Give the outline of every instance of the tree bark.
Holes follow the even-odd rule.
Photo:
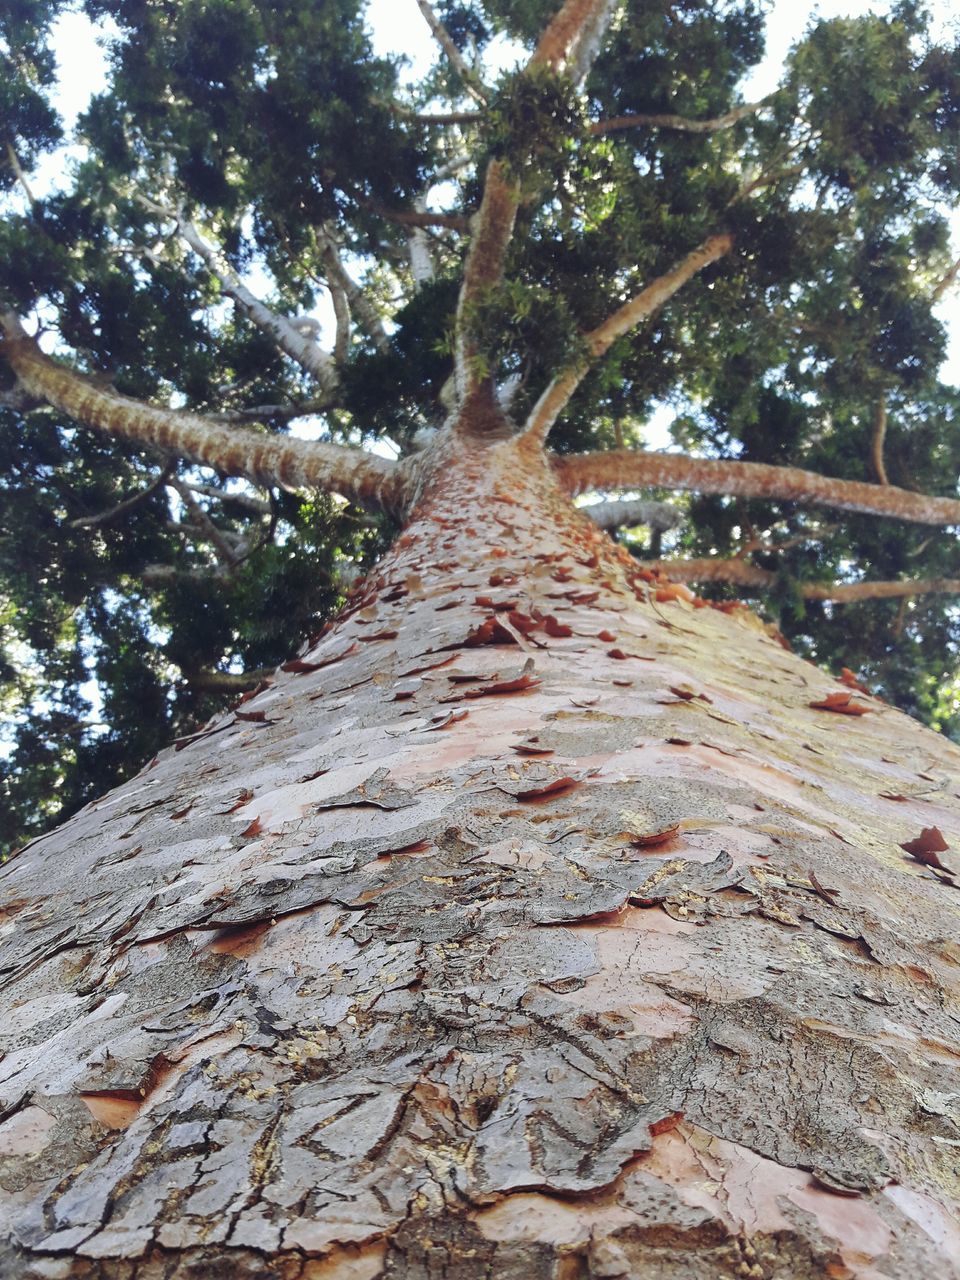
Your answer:
[[[362,504],[389,509],[401,504],[399,469],[392,462],[349,447],[256,432],[251,428],[227,426],[196,414],[159,408],[98,387],[78,373],[49,359],[23,330],[15,316],[8,313],[2,317],[4,335],[0,343],[0,354],[7,360],[25,389],[83,424],[136,443],[153,446],[193,462],[212,467],[225,476],[242,476],[261,484],[333,490]]]
[[[782,499],[934,525],[960,525],[960,499],[934,496],[895,487],[827,477],[800,468],[625,449],[602,452],[557,456],[553,462],[563,487],[574,496],[594,489],[609,490],[660,487],[755,498]]]
[[[934,578],[930,579],[870,580],[843,583],[801,582],[796,583],[799,594],[805,599],[849,603],[878,599],[902,599],[929,594],[960,594],[960,579]],[[637,561],[641,566],[665,575],[675,582],[699,582],[714,581],[725,582],[761,592],[771,589],[777,582],[777,574],[740,558],[711,557],[702,559],[666,559]],[[589,513],[591,508],[581,508]]]
[[[267,689],[161,755],[136,778],[21,852],[3,871],[0,1175],[4,1198],[0,1275],[27,1279],[165,1280],[238,1277],[550,1280],[597,1277],[951,1280],[959,1253],[956,1106],[960,1041],[956,879],[901,848],[932,827],[960,844],[959,750],[880,701],[855,695],[863,716],[818,709],[840,686],[769,639],[750,615],[653,602],[639,567],[568,501],[548,460],[526,442],[444,432],[423,458],[421,497],[404,532],[331,631],[310,639]]]

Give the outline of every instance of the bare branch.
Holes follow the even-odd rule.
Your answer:
[[[434,280],[435,270],[429,239],[423,227],[413,227],[408,236],[408,248],[411,270],[415,289],[419,290],[424,284]],[[425,210],[425,197],[418,197],[414,207],[418,210]]]
[[[575,83],[580,83],[587,75],[596,57],[603,38],[615,14],[622,6],[622,0],[566,0],[541,36],[538,46],[528,65],[547,67],[556,73],[567,73]]]
[[[9,139],[5,141],[5,146],[8,162],[13,172],[15,177],[25,194],[32,214],[36,212],[37,201],[24,171],[20,163],[19,158],[12,143]]]
[[[370,202],[361,202],[367,209],[388,220],[402,226],[423,228],[438,227],[463,232],[470,231],[471,219],[464,215],[442,213],[415,207],[411,209],[392,209]]]
[[[663,531],[678,527],[685,522],[685,514],[672,504],[646,499],[598,502],[579,509],[602,529],[610,530],[637,525],[645,525],[656,530]]]
[[[312,337],[299,332],[290,319],[275,312],[252,293],[217,249],[205,240],[195,225],[178,209],[172,209],[141,196],[139,201],[151,211],[174,221],[181,238],[204,262],[212,274],[219,282],[222,290],[257,327],[271,336],[278,348],[314,377],[325,392],[332,393],[337,386],[338,378],[335,361],[329,353],[322,350]]]
[[[175,464],[171,459],[166,465],[159,475],[145,487],[110,509],[95,515],[77,518],[69,521],[69,527],[74,528],[94,527],[108,523],[118,516],[134,508],[167,483],[175,469]]]
[[[178,480],[172,479],[170,485],[181,499],[191,519],[191,523],[202,539],[212,545],[219,554],[221,560],[227,567],[235,567],[240,559],[236,548],[217,526],[209,515],[197,501],[189,487]]]
[[[884,462],[884,449],[887,421],[887,409],[884,397],[880,396],[875,406],[872,438],[871,443],[871,456],[875,474],[880,484],[887,485],[889,481]]]
[[[486,106],[487,98],[485,90],[475,74],[465,61],[455,43],[428,0],[417,0],[418,5],[434,37],[443,50],[455,71],[461,80],[468,95],[482,106]]]
[[[390,109],[402,117],[424,125],[439,126],[457,125],[475,123],[483,119],[483,113],[478,111],[466,111],[443,113],[422,113],[394,104],[390,104]]]
[[[865,581],[853,583],[825,583],[799,582],[795,585],[802,599],[851,603],[867,600],[907,598],[927,594],[960,594],[960,579],[937,578],[924,580]],[[696,560],[679,560],[663,559],[638,562],[642,567],[664,573],[673,581],[694,582],[719,581],[745,587],[753,591],[767,590],[775,585],[778,575],[741,559],[709,558]]]
[[[390,343],[381,317],[363,289],[358,285],[344,267],[332,228],[325,226],[319,230],[317,238],[329,286],[340,288],[345,296],[353,314],[357,317],[378,350],[382,352],[388,350]]]
[[[271,503],[251,494],[224,489],[209,485],[191,483],[189,487],[193,493],[227,504],[231,504],[242,508],[256,515],[269,516],[274,512]]]
[[[226,423],[239,423],[272,421],[285,422],[301,417],[318,415],[334,407],[330,399],[315,399],[287,405],[273,405],[269,404],[234,410],[226,410],[207,416],[210,421]]]
[[[364,505],[391,509],[400,502],[400,475],[394,463],[349,447],[266,434],[250,429],[228,427],[195,414],[158,408],[126,397],[111,389],[96,387],[90,380],[48,358],[24,330],[14,313],[0,313],[0,325],[4,333],[0,351],[29,393],[36,395],[81,423],[140,444],[152,446],[230,475],[243,476],[259,484],[329,489]]]
[[[604,135],[617,131],[638,127],[673,129],[677,131],[700,134],[717,132],[730,128],[741,120],[759,111],[771,101],[769,97],[756,102],[744,104],[716,117],[700,120],[692,119],[674,114],[627,114],[592,123],[588,131],[594,135]]]
[[[522,430],[533,440],[544,442],[553,425],[596,359],[600,358],[618,338],[655,314],[695,275],[730,251],[733,245],[733,236],[725,233],[710,237],[683,259],[677,266],[654,281],[625,303],[603,323],[585,336],[586,357],[556,377],[543,393],[532,410]]]
[[[656,487],[753,498],[786,500],[940,526],[960,525],[960,500],[917,493],[889,485],[878,485],[829,477],[797,468],[624,449],[554,457],[553,464],[562,485],[573,495],[594,489],[617,490]]]

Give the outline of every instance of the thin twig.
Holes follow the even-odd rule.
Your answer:
[[[95,515],[76,518],[68,522],[70,528],[84,528],[95,527],[110,522],[116,517],[135,507],[144,501],[153,493],[168,482],[175,469],[175,462],[170,460],[159,475],[144,488],[110,509]]]
[[[877,401],[874,412],[872,441],[871,442],[871,454],[874,471],[879,482],[884,485],[889,485],[889,481],[884,462],[884,448],[887,423],[887,408],[885,398],[881,395]]]

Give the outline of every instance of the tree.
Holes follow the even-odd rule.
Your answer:
[[[142,773],[22,850],[4,869],[5,1056],[0,1062],[4,1274],[33,1277],[330,1276],[955,1276],[957,1200],[957,748],[842,676],[840,684],[790,651],[746,608],[703,598],[631,555],[570,501],[576,492],[654,488],[736,497],[702,512],[689,546],[713,526],[811,541],[810,506],[846,513],[839,548],[882,547],[863,567],[917,550],[900,528],[945,531],[959,522],[947,398],[930,373],[940,341],[929,302],[948,275],[938,200],[956,190],[955,53],[926,42],[917,11],[815,25],[774,100],[740,104],[735,87],[761,47],[757,12],[696,4],[656,13],[603,0],[442,6],[418,0],[445,58],[419,95],[402,96],[393,69],[368,56],[357,5],[90,4],[119,23],[114,89],[87,114],[91,154],[75,189],[9,222],[3,350],[10,403],[41,438],[23,446],[40,488],[59,449],[77,476],[83,455],[120,441],[119,474],[160,456],[136,516],[163,523],[162,485],[179,485],[181,522],[228,561],[242,514],[267,519],[254,487],[327,490],[400,526],[392,544],[340,613],[234,707],[163,751]],[[12,181],[53,133],[40,96],[48,5],[28,5],[7,43],[21,92]],[[698,408],[678,425],[691,444],[740,439],[739,459],[642,451],[635,418],[669,394]],[[327,354],[301,318],[321,273],[337,310],[337,346]],[[524,45],[522,66],[491,88],[477,59],[497,31]],[[238,418],[292,419],[305,399],[330,425],[320,441],[249,427]],[[921,589],[830,585],[793,575],[796,601]],[[695,573],[764,587],[769,565],[740,558]],[[956,590],[943,533],[926,550],[930,593]],[[278,292],[269,310],[243,276],[252,257],[272,268]],[[115,654],[135,646],[138,621],[105,603]],[[367,424],[402,446],[395,462],[356,446]],[[897,452],[923,490],[888,483],[895,405]],[[48,353],[23,319],[32,306],[58,337]],[[225,375],[235,378],[229,421],[212,412]],[[361,283],[354,263],[376,245],[383,265]],[[388,318],[384,298],[399,281],[413,296]],[[211,289],[234,306],[209,318],[198,305]],[[456,173],[458,208],[433,207]],[[885,475],[855,474],[867,455]]]

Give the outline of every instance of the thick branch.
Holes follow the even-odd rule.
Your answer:
[[[753,498],[787,500],[868,514],[885,515],[908,521],[941,526],[960,525],[960,499],[931,496],[891,486],[838,479],[795,468],[756,463],[709,459],[625,449],[556,457],[552,461],[562,484],[573,495],[594,489],[609,490],[660,487]]]
[[[865,581],[853,583],[796,583],[797,590],[804,599],[848,603],[877,599],[907,598],[927,594],[960,594],[960,579],[937,578],[924,580]],[[694,560],[654,560],[638,562],[644,567],[662,572],[674,581],[694,582],[719,581],[761,591],[769,589],[776,583],[778,575],[740,559],[709,558]]]
[[[458,306],[457,325],[456,379],[460,400],[466,400],[487,380],[478,366],[479,348],[471,332],[470,309],[488,289],[500,282],[507,250],[512,234],[519,202],[520,185],[504,160],[495,158],[488,164],[481,206],[473,221],[473,233],[464,271]]]
[[[215,692],[243,692],[255,688],[275,675],[273,668],[261,668],[242,673],[231,673],[214,670],[182,670],[184,681],[193,688]]]
[[[585,337],[587,357],[560,374],[546,389],[531,412],[524,427],[524,433],[542,442],[596,359],[600,358],[618,338],[654,315],[695,275],[730,251],[733,244],[732,235],[725,233],[710,237],[688,255],[674,268],[647,286]]]
[[[425,228],[438,227],[464,232],[470,231],[471,219],[464,215],[440,213],[421,208],[403,209],[393,209],[368,202],[365,206],[378,215],[401,226]]]
[[[467,93],[481,105],[486,105],[486,95],[476,76],[466,62],[446,28],[439,18],[428,0],[417,0],[418,5],[432,33],[461,80]]]
[[[398,501],[398,477],[394,463],[354,448],[268,435],[249,429],[227,427],[194,414],[154,407],[93,385],[90,380],[46,357],[12,313],[0,315],[4,335],[0,350],[26,389],[85,425],[140,444],[155,447],[229,475],[243,476],[259,484],[328,489],[365,505],[391,509]]]
[[[557,73],[566,72],[575,83],[581,82],[589,71],[612,19],[622,0],[567,0],[543,33],[529,65],[545,67]]]
[[[579,509],[602,529],[610,530],[638,525],[644,525],[656,530],[662,531],[678,527],[684,523],[684,513],[669,503],[643,499],[636,500],[606,501],[585,506]]]
[[[769,98],[754,103],[744,104],[716,117],[700,120],[692,119],[674,114],[629,114],[598,121],[590,125],[589,132],[594,135],[605,135],[613,132],[636,127],[663,128],[692,133],[710,133],[728,129],[744,118],[757,112],[769,103]]]
[[[222,290],[257,327],[272,337],[277,347],[313,376],[328,394],[336,388],[338,379],[335,360],[312,339],[299,331],[289,318],[276,313],[253,294],[221,254],[204,239],[194,224],[178,210],[173,210],[141,197],[142,203],[154,212],[174,220],[181,238],[203,261],[220,284]]]

